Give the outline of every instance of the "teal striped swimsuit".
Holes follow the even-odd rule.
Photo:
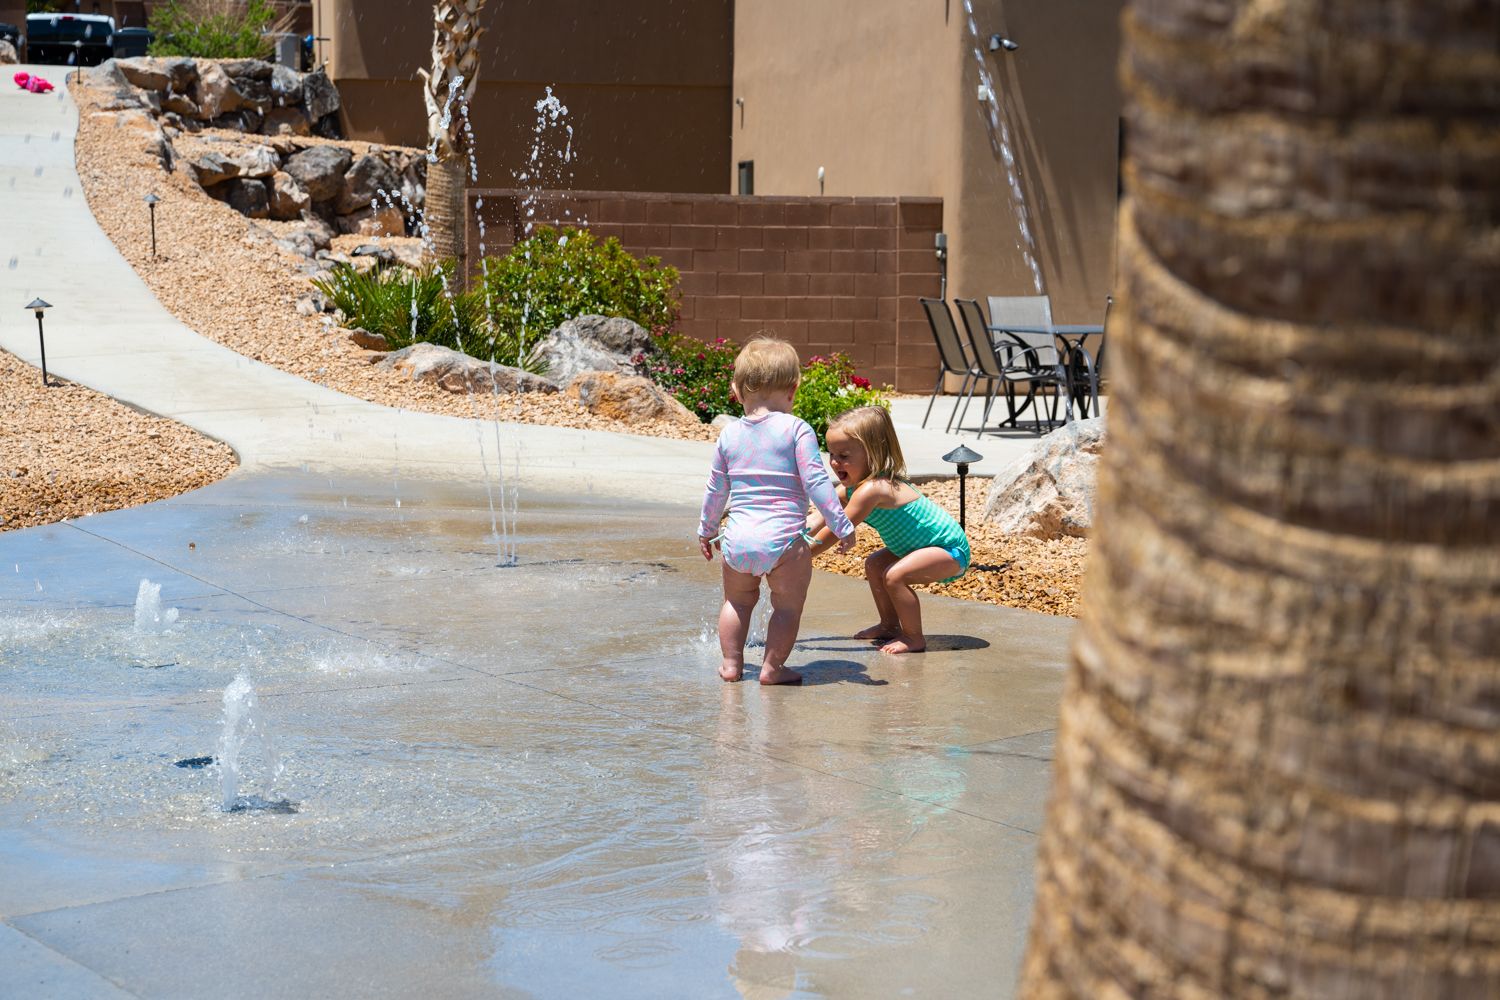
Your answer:
[[[969,542],[964,531],[950,515],[930,499],[919,493],[918,497],[896,508],[874,508],[866,515],[865,522],[875,528],[887,549],[899,558],[921,548],[938,547],[948,552],[960,565],[960,573],[938,582],[945,583],[959,579],[967,570],[971,557]]]

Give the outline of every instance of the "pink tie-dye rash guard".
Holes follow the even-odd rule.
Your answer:
[[[699,533],[704,538],[718,536],[721,518],[727,504],[729,512],[722,539],[722,554],[727,565],[741,572],[761,577],[770,571],[805,528],[807,505],[810,498],[834,533],[842,539],[856,530],[846,516],[822,461],[815,433],[805,421],[788,413],[772,412],[762,417],[742,419],[726,428],[719,437],[703,505]]]

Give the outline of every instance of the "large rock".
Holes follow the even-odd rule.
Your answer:
[[[388,162],[382,157],[367,154],[356,159],[344,177],[344,186],[337,200],[336,211],[341,215],[349,214],[370,205],[382,192],[392,199],[397,196],[399,188],[399,178]]]
[[[576,399],[591,413],[628,423],[652,420],[695,425],[701,422],[694,414],[654,382],[644,377],[609,371],[582,373],[567,384],[566,395]]]
[[[269,188],[270,212],[272,218],[280,220],[289,220],[297,218],[311,206],[311,200],[306,191],[295,179],[285,172],[277,171],[272,176]],[[324,247],[328,246],[325,240]]]
[[[274,107],[266,112],[260,129],[261,133],[270,136],[278,136],[291,135],[306,136],[311,134],[311,124],[305,112],[298,107]]]
[[[223,59],[218,64],[229,77],[258,81],[266,81],[270,80],[274,71],[274,65],[264,60],[250,58]]]
[[[266,183],[256,179],[239,178],[229,183],[227,200],[231,207],[250,218],[268,218],[270,214]]]
[[[1004,532],[1050,539],[1066,536],[1084,537],[1091,528],[1095,497],[1096,471],[1104,436],[1104,419],[1074,420],[1037,441],[995,477],[990,486],[982,519]]]
[[[302,77],[302,102],[310,118],[315,122],[319,122],[328,115],[338,111],[341,106],[340,97],[337,90],[323,69],[320,68]]]
[[[210,151],[187,163],[193,171],[200,185],[207,188],[242,175],[242,167],[234,159],[221,153]]]
[[[132,85],[120,69],[117,60],[111,58],[93,67],[85,68],[82,72],[84,82],[90,86],[104,91],[107,96],[101,99],[100,110],[120,110],[144,107],[138,90]]]
[[[18,54],[12,43],[7,40],[0,39],[0,65],[13,65],[18,63]]]
[[[172,92],[185,95],[199,79],[200,73],[197,63],[191,57],[162,57],[157,60],[158,66],[167,73],[169,80],[169,87]]]
[[[349,214],[338,216],[336,222],[340,233],[374,237],[405,236],[405,219],[401,209],[389,206],[378,208],[372,205]]]
[[[482,361],[448,348],[428,343],[418,343],[395,352],[378,362],[381,367],[409,373],[414,380],[432,383],[450,392],[511,392],[524,391],[557,392],[557,386],[548,380],[513,367]]]
[[[269,82],[272,96],[279,105],[300,104],[302,99],[302,75],[288,67],[278,64],[273,67]]]
[[[236,150],[231,159],[240,169],[240,176],[259,179],[270,178],[279,171],[280,159],[272,148],[265,145],[258,145],[251,148]]]
[[[547,361],[549,376],[563,384],[584,372],[610,371],[629,375],[636,373],[633,356],[650,345],[650,334],[642,327],[626,318],[585,315],[563,323],[539,343],[538,352]]]
[[[183,94],[169,93],[164,96],[154,91],[143,95],[154,108],[159,111],[169,111],[185,117],[198,118],[202,112],[190,98]]]
[[[160,61],[149,57],[136,57],[115,60],[120,71],[133,86],[148,90],[160,92],[168,89],[171,78],[165,68],[159,65]]]
[[[244,105],[243,99],[227,73],[217,63],[206,61],[199,67],[199,78],[193,88],[191,96],[199,108],[200,116],[206,120],[212,120],[226,113],[236,111]]]
[[[343,188],[345,175],[353,161],[352,153],[344,148],[327,145],[317,145],[302,151],[287,159],[284,169],[307,191],[313,202],[322,202],[337,198]]]

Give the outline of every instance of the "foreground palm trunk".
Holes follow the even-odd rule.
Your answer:
[[[1136,0],[1125,19],[1128,157],[1111,408],[1094,552],[1065,696],[1023,988],[1025,997],[1500,997],[1500,3],[1483,0]]]
[[[470,168],[471,137],[468,127],[468,105],[477,87],[479,64],[478,40],[484,33],[478,22],[485,0],[442,0],[434,5],[434,35],[431,72],[419,70],[424,82],[424,99],[428,117],[429,157],[424,213],[428,239],[428,253],[434,261],[455,260],[460,283],[468,279],[464,225],[465,182]]]

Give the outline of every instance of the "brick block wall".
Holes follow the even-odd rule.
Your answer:
[[[524,222],[587,226],[600,240],[614,235],[631,254],[657,256],[680,271],[682,298],[680,331],[706,341],[721,337],[741,343],[762,331],[794,343],[804,357],[838,351],[852,357],[860,374],[904,391],[929,391],[938,373],[938,357],[918,297],[939,295],[940,280],[933,238],[943,225],[941,198],[805,198],[618,192],[544,192],[527,203],[521,190],[476,189],[468,191],[467,251],[477,270],[483,225],[485,255],[503,256],[515,242]]]

